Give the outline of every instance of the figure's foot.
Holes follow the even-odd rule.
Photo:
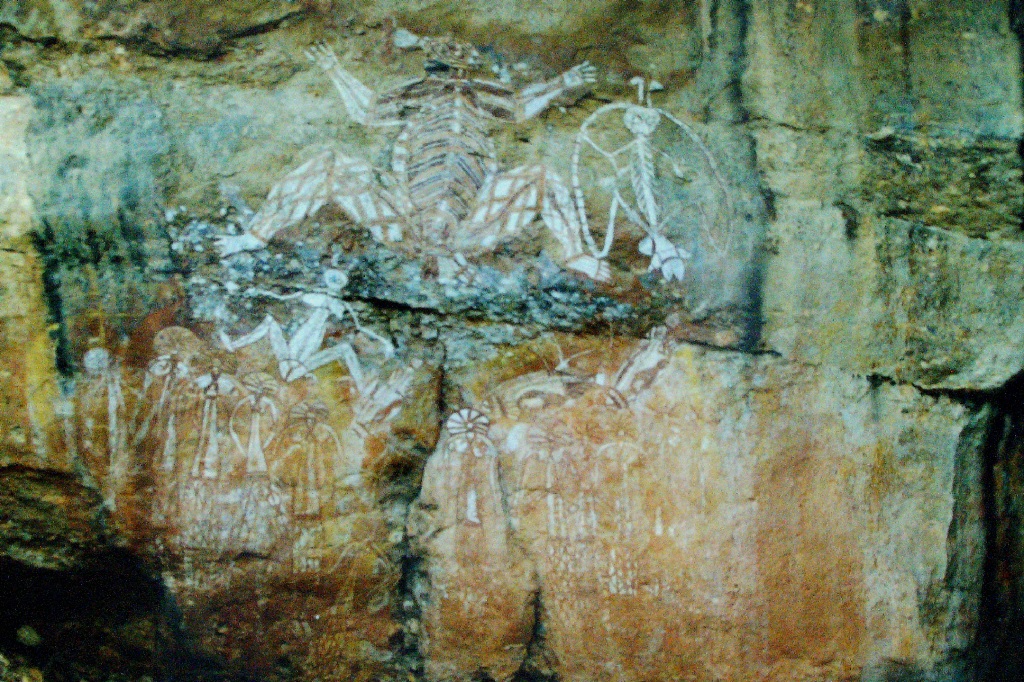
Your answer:
[[[583,274],[592,279],[599,282],[606,282],[611,279],[610,268],[607,262],[594,256],[587,254],[581,254],[570,259],[567,263],[568,268]]]
[[[228,235],[217,237],[214,241],[222,259],[240,252],[258,250],[265,247],[267,243],[250,233],[244,233],[240,235]]]
[[[438,282],[443,283],[457,283],[470,286],[481,284],[480,273],[476,266],[470,263],[462,253],[455,253],[452,258],[438,257]]]
[[[670,282],[674,280],[681,282],[685,274],[685,265],[684,260],[692,257],[691,253],[684,248],[676,245],[662,235],[654,234],[647,237],[640,242],[639,249],[640,253],[651,257],[651,262],[648,271],[652,272],[660,270],[665,280]]]

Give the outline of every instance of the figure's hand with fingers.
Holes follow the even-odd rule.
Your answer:
[[[340,64],[334,52],[325,44],[321,42],[313,45],[305,50],[305,55],[310,61],[326,71],[332,68],[339,67]]]
[[[597,69],[586,60],[563,74],[563,82],[566,87],[580,87],[584,85],[596,82]]]

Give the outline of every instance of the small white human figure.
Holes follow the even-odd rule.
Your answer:
[[[220,473],[222,435],[220,430],[219,403],[220,398],[238,390],[239,386],[233,377],[223,372],[216,360],[210,371],[196,378],[195,383],[203,393],[202,421],[199,442],[191,470],[191,477],[196,478],[217,479]]]
[[[249,393],[237,403],[229,420],[229,431],[239,453],[245,457],[245,474],[266,474],[268,470],[265,452],[276,435],[273,431],[264,438],[265,423],[261,419],[267,417],[273,426],[279,416],[279,410],[273,398],[278,386],[276,380],[270,375],[261,372],[242,378],[242,384]],[[249,412],[249,423],[247,443],[244,447],[235,424],[240,412],[247,408]]]
[[[394,354],[394,348],[390,341],[361,325],[352,307],[338,296],[349,280],[343,271],[329,269],[324,272],[325,291],[321,292],[300,292],[284,295],[260,289],[251,289],[248,295],[269,297],[280,301],[297,300],[311,309],[311,313],[290,338],[286,338],[280,323],[270,314],[251,332],[235,340],[231,339],[223,329],[219,330],[220,339],[228,351],[232,352],[268,337],[283,379],[289,383],[312,374],[315,370],[334,361],[344,360],[357,386],[361,383],[362,373],[353,348],[349,343],[343,342],[326,349],[321,349],[331,318],[342,320],[347,313],[354,322],[357,330],[381,343],[388,358]]]

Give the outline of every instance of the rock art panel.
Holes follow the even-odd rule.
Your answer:
[[[941,676],[971,644],[981,583],[980,458],[989,413],[839,372],[795,366],[770,358],[711,351],[675,342],[661,329],[643,341],[555,337],[450,376],[465,406],[449,417],[449,432],[427,466],[437,474],[467,460],[482,473],[470,483],[468,472],[451,485],[427,475],[417,509],[434,524],[420,537],[428,551],[423,612],[445,614],[449,633],[481,627],[465,610],[459,617],[444,601],[451,593],[517,593],[526,604],[532,588],[518,577],[536,571],[539,624],[504,646],[512,652],[526,648],[538,659],[529,663],[567,680],[788,679],[854,678],[898,665]],[[498,548],[510,545],[525,553],[524,566],[496,581],[480,571],[464,571],[458,552],[485,552],[486,561],[506,561]],[[481,480],[496,470],[508,522],[493,525],[496,536],[460,544],[459,531],[487,532],[480,509],[496,507]],[[492,639],[465,638],[459,651],[462,677],[476,673],[480,660],[494,661]],[[464,451],[474,455],[457,461],[447,440],[466,423],[476,428]],[[452,664],[450,653],[432,651],[428,631],[423,652],[429,662]]]
[[[750,191],[736,191],[700,133],[665,108],[653,106],[645,79],[634,79],[640,90],[639,104],[616,102],[599,108],[583,121],[574,148],[543,162],[505,168],[492,135],[501,127],[528,122],[553,109],[578,104],[601,76],[589,63],[581,63],[553,79],[529,82],[517,89],[509,69],[470,45],[446,38],[420,37],[400,28],[384,37],[398,51],[415,50],[425,52],[427,76],[406,80],[378,95],[355,77],[329,47],[318,43],[305,52],[309,60],[325,71],[338,91],[350,120],[368,129],[393,129],[380,162],[369,162],[351,153],[332,150],[317,154],[274,184],[259,209],[250,209],[229,187],[222,188],[236,210],[226,226],[214,227],[203,239],[213,238],[225,268],[236,268],[277,250],[286,255],[322,235],[334,242],[347,263],[362,263],[367,294],[421,307],[469,306],[496,312],[497,298],[518,291],[544,297],[554,285],[571,288],[580,303],[550,301],[582,319],[589,315],[583,308],[597,305],[596,314],[613,317],[631,314],[608,307],[646,309],[656,297],[674,300],[698,326],[734,329],[733,346],[757,342],[757,319],[751,308],[758,299],[753,250],[761,230]],[[550,273],[549,254],[569,276]],[[553,170],[557,166],[568,167],[570,183]],[[488,66],[498,75],[496,81],[482,78]],[[342,230],[326,228],[318,221],[339,223]],[[372,244],[358,243],[365,232]],[[410,261],[396,266],[395,255]]]
[[[608,278],[607,266],[583,251],[579,224],[564,183],[546,168],[532,166],[500,171],[487,128],[495,121],[518,121],[536,116],[557,101],[577,99],[595,79],[594,69],[584,62],[549,82],[532,84],[518,93],[499,83],[469,78],[469,71],[480,64],[480,55],[473,47],[444,40],[417,37],[405,30],[395,35],[400,47],[421,48],[428,54],[428,76],[407,82],[379,97],[344,69],[331,49],[317,45],[306,54],[326,71],[337,89],[351,119],[366,126],[398,127],[389,169],[373,169],[364,162],[329,152],[300,166],[271,190],[264,205],[252,216],[242,235],[221,237],[220,248],[223,256],[259,247],[279,231],[292,226],[330,202],[336,203],[352,222],[369,230],[375,239],[411,249],[414,254],[446,259],[439,268],[472,279],[460,269],[466,266],[465,254],[491,250],[539,215],[562,247],[568,267],[601,281]]]
[[[343,298],[347,274],[327,264],[311,268],[306,281],[253,277],[245,289],[234,283],[211,311],[201,286],[192,288],[192,298],[169,311],[155,311],[130,339],[109,348],[98,343],[84,354],[65,433],[89,472],[118,533],[161,573],[197,653],[216,657],[244,674],[268,674],[284,661],[293,669],[376,679],[394,666],[393,640],[403,637],[395,599],[399,590],[404,498],[392,488],[409,485],[436,439],[437,353],[400,344],[361,320],[353,305]],[[217,272],[219,282],[231,282],[229,271]]]

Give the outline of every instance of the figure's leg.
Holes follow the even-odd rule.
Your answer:
[[[329,151],[310,160],[290,173],[272,188],[264,204],[249,222],[243,234],[223,236],[218,239],[218,247],[223,257],[242,251],[262,248],[275,233],[294,225],[314,214],[328,202],[336,202],[354,223],[370,227],[386,225],[390,232],[400,228],[392,227],[390,223],[401,223],[395,199],[375,188],[372,169],[365,162]]]
[[[341,321],[344,317],[343,313],[347,313],[351,318],[356,329],[360,333],[380,343],[383,348],[385,356],[389,358],[393,357],[395,350],[394,346],[390,340],[366,327],[362,326],[355,311],[348,302],[336,298],[337,307],[331,310]]]
[[[606,281],[610,276],[607,264],[584,249],[581,226],[567,187],[559,178],[541,166],[522,167],[495,175],[481,188],[474,211],[466,221],[464,227],[470,232],[478,235],[481,244],[490,248],[503,237],[514,234],[530,222],[540,213],[546,225],[561,245],[568,267],[599,281]]]
[[[375,372],[365,381],[366,389],[360,393],[353,407],[353,422],[362,425],[367,432],[373,426],[380,426],[392,420],[401,409],[402,401],[408,393],[415,371],[409,367],[404,367],[390,374],[387,380],[381,379]]]
[[[332,347],[320,351],[309,357],[304,364],[307,371],[311,373],[317,369],[332,362],[340,360],[344,361],[357,390],[362,393],[366,386],[363,371],[352,346],[345,341]]]
[[[266,336],[272,326],[277,324],[271,315],[267,315],[261,323],[249,333],[242,336],[237,339],[232,340],[223,329],[218,329],[218,334],[221,342],[228,351],[232,353],[243,347],[250,345],[258,341]]]
[[[509,171],[497,173],[487,178],[477,195],[474,209],[463,223],[463,232],[469,234],[475,242],[487,249],[493,248],[501,239],[518,233],[520,229],[532,222],[541,207],[543,169],[536,167],[522,167]]]
[[[610,277],[610,270],[606,261],[585,250],[582,241],[582,229],[579,217],[568,188],[557,175],[542,168],[544,195],[541,213],[544,223],[563,247],[568,267],[598,281],[608,281]]]
[[[267,334],[274,355],[277,359],[281,376],[286,382],[292,382],[307,375],[310,371],[303,360],[303,356],[297,354],[295,350],[296,346],[294,339],[290,341],[286,338],[280,325],[275,319],[268,315],[267,322],[268,329]]]

